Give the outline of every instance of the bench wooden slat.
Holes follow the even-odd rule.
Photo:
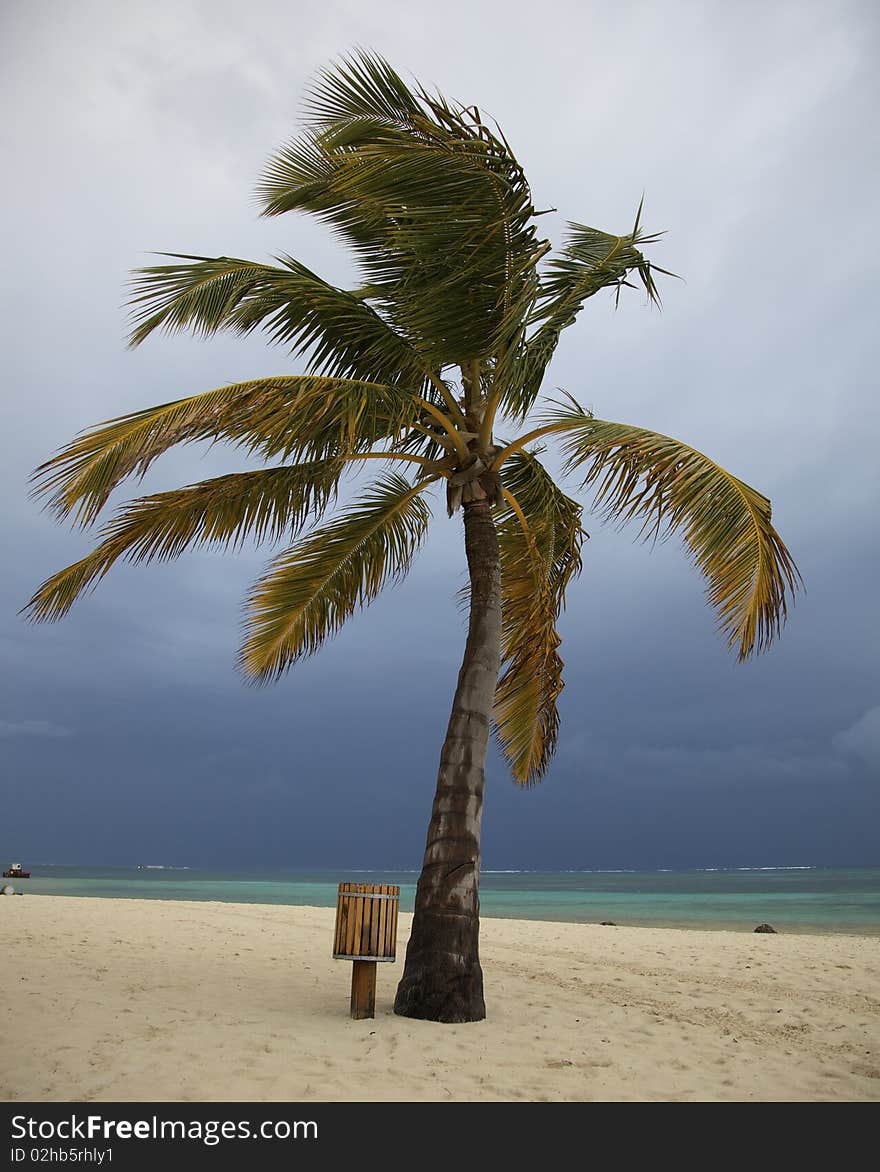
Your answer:
[[[400,889],[398,885],[349,883],[339,883],[333,949],[335,958],[359,959],[365,957],[383,961],[394,961],[396,957],[396,938]]]

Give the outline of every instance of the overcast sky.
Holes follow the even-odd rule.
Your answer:
[[[4,226],[2,476],[4,570],[0,584],[0,753],[3,775],[0,856],[38,862],[418,867],[465,628],[455,601],[464,567],[460,522],[437,508],[431,541],[407,581],[358,617],[321,655],[269,689],[247,687],[234,669],[242,595],[270,553],[194,554],[160,567],[119,567],[60,624],[30,627],[16,614],[42,579],[88,549],[89,537],[57,526],[28,499],[28,473],[83,426],[243,378],[302,370],[260,340],[155,338],[133,353],[125,349],[125,277],[152,249],[266,258],[285,250],[339,283],[353,279],[349,261],[327,230],[303,217],[258,221],[253,190],[266,156],[295,130],[304,86],[319,67],[358,44],[378,50],[402,70],[496,116],[529,173],[537,206],[560,209],[541,224],[557,238],[567,217],[615,232],[628,230],[644,190],[646,225],[668,233],[649,255],[686,279],[664,282],[662,314],[638,295],[596,298],[562,342],[545,386],[567,388],[600,417],[648,426],[691,442],[773,499],[775,520],[807,582],[781,641],[764,657],[741,667],[722,645],[696,576],[675,540],[651,550],[595,523],[562,625],[566,673],[560,753],[542,786],[521,792],[490,755],[484,826],[485,867],[552,868],[880,864],[880,684],[878,680],[877,109],[878,12],[874,3],[578,2],[357,2],[4,0],[0,28]],[[159,461],[144,487],[154,491],[243,466],[237,453],[191,447]]]

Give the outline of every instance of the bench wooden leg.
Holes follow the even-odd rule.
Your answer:
[[[377,965],[375,961],[365,961],[355,960],[353,964],[350,1011],[353,1019],[373,1018],[375,1014],[376,973]]]

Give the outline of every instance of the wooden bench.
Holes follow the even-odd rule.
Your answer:
[[[395,961],[400,888],[396,885],[379,885],[355,883],[339,883],[333,951],[333,958],[353,961],[350,1015],[356,1019],[375,1017],[376,964]]]

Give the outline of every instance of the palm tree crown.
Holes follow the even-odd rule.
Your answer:
[[[573,222],[558,254],[538,233],[529,184],[508,143],[479,113],[404,82],[380,57],[362,52],[321,74],[306,104],[307,129],[273,157],[259,187],[265,215],[307,211],[331,226],[357,257],[362,282],[357,289],[337,288],[285,254],[272,265],[233,258],[174,255],[171,263],[140,269],[134,279],[132,346],[157,330],[248,333],[257,328],[308,363],[308,373],[238,383],[117,418],[84,433],[37,470],[37,488],[57,515],[90,525],[124,479],[141,476],[171,446],[198,440],[229,441],[273,466],[136,498],[107,522],[92,553],[45,581],[27,607],[32,619],[57,619],[118,560],[172,559],[191,546],[257,541],[288,542],[249,594],[241,666],[253,679],[270,680],[315,651],[356,611],[407,570],[429,530],[429,491],[444,483],[448,512],[480,500],[492,506],[500,550],[503,621],[493,727],[516,781],[528,785],[543,776],[556,746],[562,673],[557,624],[568,584],[581,568],[582,507],[556,484],[536,455],[535,442],[557,436],[567,470],[592,492],[601,517],[638,523],[643,534],[678,532],[703,577],[722,631],[743,660],[777,635],[799,575],[772,524],[769,501],[690,446],[643,428],[599,420],[569,397],[537,403],[543,378],[561,335],[591,296],[639,283],[657,301],[652,266],[641,250],[653,240],[639,225],[620,237]],[[366,491],[326,523],[346,469],[379,460],[381,472]]]

